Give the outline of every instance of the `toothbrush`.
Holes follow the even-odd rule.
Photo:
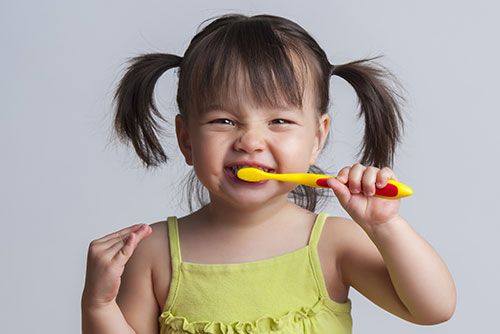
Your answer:
[[[274,180],[295,183],[312,187],[323,188],[329,188],[326,181],[333,176],[321,174],[302,173],[282,174],[269,173],[257,168],[249,167],[245,167],[237,170],[237,177],[245,181],[254,182],[265,180]],[[385,187],[381,189],[377,188],[374,196],[389,199],[397,199],[409,196],[413,194],[413,190],[408,186],[395,180],[389,179]]]

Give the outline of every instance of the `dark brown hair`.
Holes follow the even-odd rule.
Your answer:
[[[155,118],[165,121],[155,105],[153,91],[158,78],[169,69],[179,67],[178,78],[177,102],[180,114],[186,121],[213,105],[237,105],[242,91],[258,105],[264,107],[291,106],[302,108],[302,98],[307,78],[311,77],[315,93],[318,116],[328,112],[330,78],[334,75],[341,77],[352,85],[359,99],[360,110],[357,118],[365,117],[364,135],[358,156],[362,153],[360,163],[381,168],[385,166],[392,167],[396,145],[400,140],[403,121],[397,99],[404,100],[386,79],[391,79],[395,87],[401,87],[394,76],[384,67],[374,62],[380,56],[358,60],[339,65],[332,65],[321,47],[302,27],[285,18],[268,15],[247,16],[238,14],[228,14],[216,18],[194,36],[183,57],[161,53],[145,54],[132,58],[124,76],[119,83],[114,97],[115,109],[114,128],[119,139],[126,144],[130,141],[146,168],[166,162],[167,158],[155,132],[163,132]],[[298,186],[289,195],[297,205],[314,212],[321,200],[331,196],[331,190]],[[199,205],[207,204],[205,189],[191,169],[187,182],[189,209],[193,211],[192,196],[196,195]],[[318,166],[311,166],[309,172],[324,173]]]

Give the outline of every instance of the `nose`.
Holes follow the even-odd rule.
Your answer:
[[[235,151],[241,151],[249,153],[256,151],[262,151],[265,146],[265,139],[261,129],[254,127],[252,128],[242,129],[239,136],[235,141],[234,146]]]

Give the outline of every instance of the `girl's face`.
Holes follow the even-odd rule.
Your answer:
[[[179,145],[188,165],[192,165],[198,178],[209,191],[211,200],[221,200],[236,206],[250,207],[263,204],[280,196],[286,197],[296,184],[270,180],[258,184],[245,182],[237,179],[232,166],[254,165],[269,169],[275,173],[306,173],[310,165],[314,163],[325,142],[330,127],[330,117],[326,114],[318,118],[318,112],[314,109],[310,93],[305,91],[303,109],[265,109],[242,103],[234,108],[225,108],[215,107],[194,117],[190,117],[187,123],[178,115],[176,119],[176,130]]]

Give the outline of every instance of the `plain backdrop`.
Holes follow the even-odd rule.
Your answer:
[[[171,216],[188,214],[187,205],[179,203],[179,184],[188,171],[175,141],[174,128],[176,77],[173,71],[165,73],[156,85],[156,97],[160,110],[170,123],[163,125],[168,133],[161,141],[172,161],[148,173],[141,165],[134,151],[111,138],[112,95],[128,58],[143,53],[162,52],[183,55],[200,22],[213,16],[235,12],[250,15],[267,13],[286,17],[300,24],[316,38],[334,65],[369,56],[385,55],[379,62],[393,71],[406,90],[407,104],[403,107],[407,127],[397,151],[394,168],[399,180],[414,188],[414,195],[401,201],[401,214],[442,256],[454,277],[458,291],[458,303],[453,319],[432,327],[411,324],[386,312],[352,289],[354,333],[488,333],[497,328],[500,273],[498,236],[499,144],[498,85],[500,49],[497,39],[500,30],[499,5],[493,1],[287,1],[18,1],[0,2],[0,141],[1,155],[0,174],[1,236],[0,313],[2,333],[80,333],[80,299],[84,281],[87,249],[91,240],[136,223],[153,223]],[[355,163],[363,132],[363,120],[357,120],[357,99],[351,85],[335,76],[331,83],[332,138],[320,159],[320,165],[332,173]],[[333,198],[324,210],[333,215],[348,216]]]

